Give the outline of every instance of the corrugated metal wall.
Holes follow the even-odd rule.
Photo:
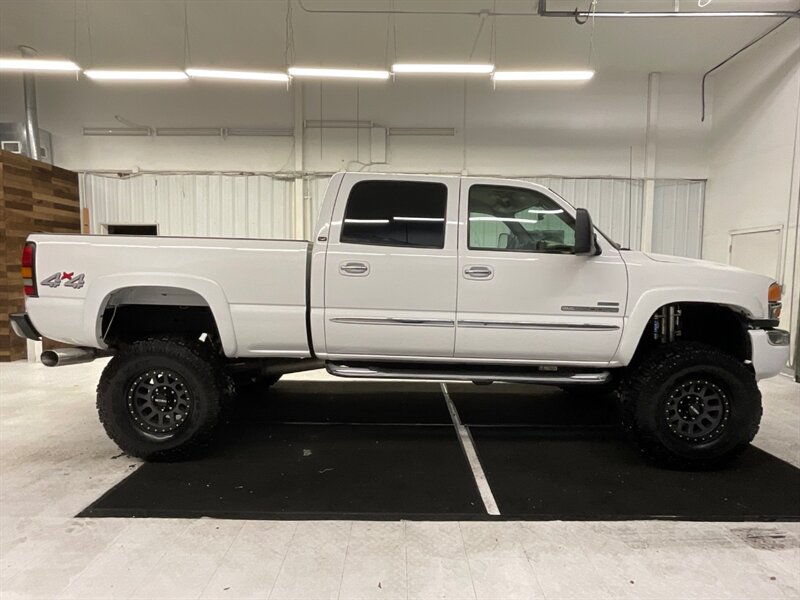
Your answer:
[[[587,208],[590,212],[594,223],[612,239],[626,248],[639,249],[641,240],[642,209],[644,185],[641,180],[612,179],[604,178],[531,178],[527,180],[550,188],[576,207]]]
[[[83,206],[89,209],[89,229],[91,233],[106,233],[105,224],[157,224],[159,235],[260,238],[292,238],[292,214],[293,182],[260,175],[143,175],[123,179],[89,174],[81,174],[81,198]]]
[[[89,208],[91,233],[105,233],[104,224],[158,224],[160,235],[267,238],[293,238],[292,209],[294,182],[261,175],[212,175],[184,174],[144,175],[122,179],[94,174],[82,174],[81,179],[81,197],[83,206]],[[596,224],[613,239],[628,248],[639,249],[641,240],[644,185],[642,180],[598,178],[550,178],[527,178],[550,188],[576,206],[589,209]],[[704,181],[658,180],[655,185],[653,251],[698,258],[701,252]],[[309,176],[304,179],[305,204],[303,230],[305,239],[311,239],[329,177]]]
[[[655,186],[652,252],[696,258],[701,258],[705,181],[657,180]]]
[[[324,197],[330,177],[325,176],[321,177],[309,177],[304,180],[304,214],[305,216],[304,229],[306,239],[311,240],[314,234],[314,230],[318,216],[320,212]]]

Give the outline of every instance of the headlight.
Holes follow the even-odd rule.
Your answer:
[[[769,319],[777,320],[780,318],[782,305],[781,301],[782,295],[782,286],[776,282],[771,284],[768,291],[768,305]]]

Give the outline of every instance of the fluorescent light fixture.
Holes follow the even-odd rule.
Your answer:
[[[93,80],[116,81],[165,81],[184,80],[188,79],[187,74],[182,71],[153,71],[131,70],[88,70],[84,72],[86,76]]]
[[[388,127],[388,135],[393,136],[455,136],[455,128],[443,127]]]
[[[345,223],[366,224],[388,224],[391,222],[387,219],[345,219]]]
[[[561,209],[528,209],[526,212],[536,214],[559,214],[565,212]]]
[[[83,136],[150,136],[151,130],[147,127],[83,127]]]
[[[413,74],[488,74],[494,72],[494,65],[490,64],[442,64],[424,63],[420,64],[402,63],[392,65],[392,70],[394,73]]]
[[[196,78],[222,79],[231,80],[255,81],[270,82],[278,82],[285,83],[289,81],[289,77],[286,73],[272,72],[250,71],[227,70],[201,69],[190,68],[184,71],[189,77]]]
[[[352,129],[373,128],[373,122],[369,120],[304,120],[304,127],[308,129],[311,128],[315,129],[319,128],[332,129]]]
[[[326,78],[339,78],[362,79],[377,79],[384,80],[390,78],[390,72],[383,70],[340,69],[336,68],[317,68],[295,67],[289,67],[288,72],[291,77]]]
[[[290,137],[294,135],[294,130],[290,128],[258,128],[240,127],[238,128],[227,128],[223,131],[225,136],[240,136],[244,137],[248,136],[267,137]]]
[[[585,81],[591,79],[594,75],[594,71],[588,70],[571,70],[569,71],[494,71],[493,78],[494,81]]]
[[[5,71],[40,71],[63,72],[75,72],[80,71],[80,67],[72,61],[62,60],[47,60],[31,58],[0,58],[0,70]]]
[[[163,127],[154,129],[157,136],[222,136],[222,128],[185,127]]]

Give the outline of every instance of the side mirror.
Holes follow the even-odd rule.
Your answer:
[[[575,228],[575,238],[574,253],[577,255],[594,255],[597,251],[597,247],[595,235],[591,217],[587,209],[581,208],[576,209]]]

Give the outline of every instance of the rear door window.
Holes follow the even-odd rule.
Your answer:
[[[447,199],[447,188],[443,183],[410,181],[382,181],[362,181],[354,185],[347,201],[340,239],[344,243],[407,247],[444,248]]]

